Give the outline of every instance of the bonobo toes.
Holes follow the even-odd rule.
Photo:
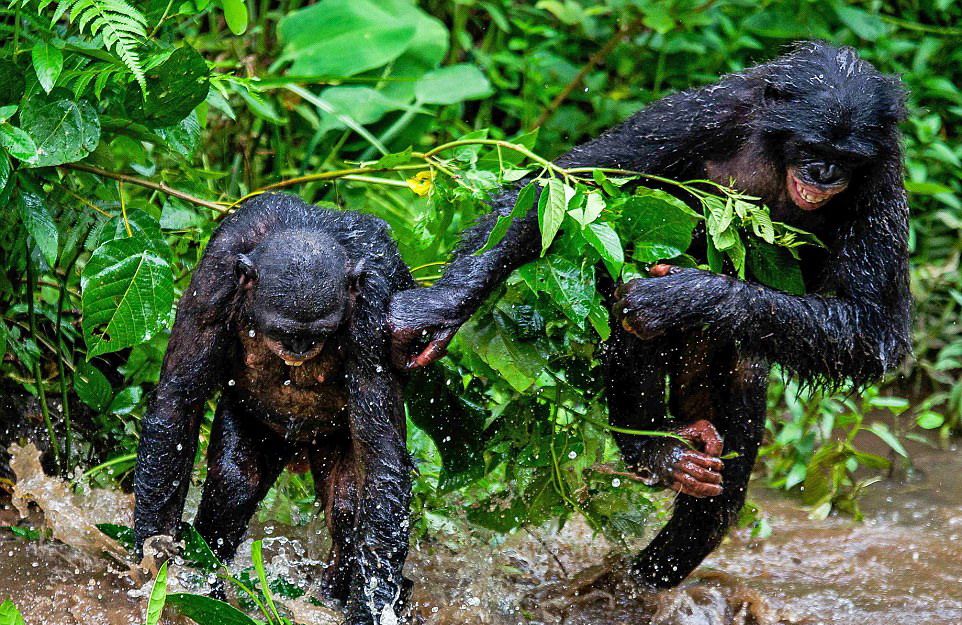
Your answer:
[[[720,495],[723,491],[722,471],[725,465],[720,458],[723,448],[723,441],[714,426],[706,420],[699,420],[678,429],[675,433],[687,440],[695,449],[674,440],[666,439],[645,462],[640,463],[638,471],[642,476],[651,478],[651,483],[661,483],[678,492],[695,497],[712,497]]]

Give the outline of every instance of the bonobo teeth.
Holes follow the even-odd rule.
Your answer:
[[[294,367],[298,367],[302,365],[303,363],[299,361],[297,361],[285,360],[285,364],[288,366]]]

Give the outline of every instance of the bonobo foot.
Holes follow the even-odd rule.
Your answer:
[[[652,442],[635,466],[631,467],[649,483],[661,483],[680,493],[696,497],[712,497],[721,495],[723,491],[721,471],[725,465],[720,458],[723,448],[723,441],[714,426],[708,420],[698,420],[674,431],[699,449],[693,449],[673,439],[664,439]]]

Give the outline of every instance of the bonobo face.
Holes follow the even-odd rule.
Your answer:
[[[883,75],[861,59],[850,48],[836,49],[816,44],[802,47],[794,53],[766,66],[761,77],[762,106],[756,128],[765,136],[768,156],[779,171],[777,185],[785,185],[779,196],[802,210],[813,211],[831,204],[862,171],[867,171],[892,144],[898,122],[904,117],[903,92],[896,78]]]
[[[299,366],[319,354],[330,337],[341,328],[349,314],[351,295],[348,261],[345,251],[336,241],[323,234],[294,231],[272,235],[248,255],[239,255],[237,262],[239,283],[249,291],[249,313],[256,333],[272,351],[289,366]]]

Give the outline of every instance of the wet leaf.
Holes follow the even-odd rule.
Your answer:
[[[150,250],[148,243],[137,236],[107,242],[96,249],[83,269],[81,281],[82,295],[82,328],[88,351],[87,358],[138,344],[147,340],[169,324],[173,302],[173,275],[168,262]]]
[[[760,240],[753,240],[748,250],[747,269],[758,281],[770,287],[794,294],[804,294],[806,289],[799,264],[785,248],[773,246]]]
[[[40,84],[44,91],[48,93],[52,90],[63,68],[63,55],[60,49],[49,42],[39,41],[32,48],[31,55],[34,69]]]
[[[524,217],[531,209],[534,203],[536,191],[534,183],[529,183],[520,191],[516,199],[515,204],[509,216],[499,215],[483,247],[474,254],[480,254],[496,246],[504,237],[513,221]]]
[[[490,83],[481,71],[474,65],[465,63],[445,67],[429,72],[419,79],[415,87],[416,98],[419,102],[427,104],[451,104],[462,101],[483,98],[492,92]]]
[[[20,216],[27,231],[33,238],[44,257],[50,267],[54,267],[59,253],[59,232],[53,217],[44,199],[33,193],[25,191],[21,191],[18,204]]]
[[[113,390],[108,380],[99,369],[89,362],[81,361],[78,365],[73,378],[74,389],[80,399],[95,411],[102,412],[109,406],[113,395]]]
[[[189,618],[199,625],[259,625],[259,623],[236,608],[225,602],[205,596],[186,593],[171,593],[166,599],[167,605],[175,606],[181,614]]]
[[[871,424],[869,430],[873,432],[895,452],[905,458],[908,458],[908,454],[904,447],[901,443],[891,431],[886,424],[876,421]]]
[[[168,563],[164,562],[158,572],[152,588],[148,603],[146,614],[145,625],[156,625],[158,624],[164,608],[167,597],[167,569]]]
[[[547,185],[542,191],[538,204],[538,218],[542,244],[541,256],[543,256],[554,240],[565,216],[566,202],[565,185],[559,179],[553,178],[548,180]]]
[[[26,99],[20,113],[20,127],[30,136],[36,147],[35,153],[26,162],[33,167],[57,165],[82,159],[95,149],[99,143],[101,130],[99,117],[91,104],[87,100],[72,101],[72,93],[59,88],[54,90],[46,97],[36,96]]]
[[[125,107],[131,119],[151,127],[167,127],[178,123],[189,115],[195,108],[206,100],[209,92],[209,69],[205,60],[198,52],[187,44],[175,50],[163,63],[146,72],[148,92],[145,97],[138,85],[132,83],[128,87],[125,100]]]
[[[95,526],[106,535],[115,540],[131,553],[135,550],[135,538],[133,528],[123,525],[108,523],[102,523]]]
[[[682,254],[691,244],[693,230],[699,219],[686,207],[682,207],[662,196],[652,194],[628,198],[621,207],[622,217],[616,226],[622,241],[634,243],[633,258],[639,262],[651,262],[674,258]]]

